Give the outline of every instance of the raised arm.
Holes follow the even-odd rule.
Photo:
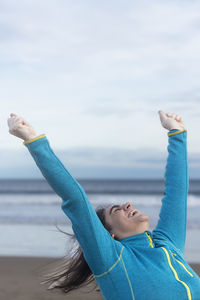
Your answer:
[[[70,174],[51,148],[48,140],[44,134],[39,136],[36,135],[33,129],[31,131],[30,140],[27,130],[24,126],[30,126],[25,120],[13,114],[9,120],[8,118],[9,132],[23,139],[25,144],[43,175],[53,189],[62,199],[62,209],[72,222],[72,227],[75,235],[83,251],[85,258],[93,273],[98,275],[109,269],[117,260],[121,250],[121,244],[113,239],[102,224],[88,199],[86,194],[80,185]],[[23,134],[23,127],[24,129],[25,136]]]
[[[177,121],[175,125],[176,115],[171,115],[170,118],[162,114],[161,116],[161,123],[165,125],[165,128],[169,130],[168,135],[169,142],[167,163],[165,173],[165,185],[164,196],[162,199],[162,205],[157,226],[152,232],[153,238],[170,241],[172,244],[180,250],[182,255],[184,256],[184,252],[186,233],[187,207],[187,199],[189,184],[188,168],[187,149],[187,132],[184,127],[181,119],[178,115],[177,119],[182,123],[180,127]],[[167,122],[173,122],[172,126]]]

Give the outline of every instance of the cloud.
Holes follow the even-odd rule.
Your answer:
[[[146,149],[142,148],[136,150],[109,148],[84,148],[65,150],[67,151],[54,150],[57,156],[74,177],[85,178],[150,178],[163,178],[167,160],[167,153],[161,152],[154,148],[150,148]],[[0,178],[43,178],[38,168],[28,152],[26,151],[4,151],[0,150],[0,161],[1,167],[0,174]],[[193,153],[189,155],[189,168],[191,177],[198,177],[198,173],[200,166],[200,160],[198,154]],[[7,158],[9,161],[9,166],[7,163]]]
[[[19,143],[7,135],[6,118],[10,112],[16,112],[33,124],[39,134],[45,132],[59,150],[68,148],[83,149],[83,154],[94,156],[96,165],[98,156],[108,165],[109,158],[101,147],[108,149],[120,149],[120,151],[146,149],[153,145],[159,154],[167,140],[165,135],[161,133],[157,111],[161,109],[168,112],[175,112],[184,116],[185,123],[189,129],[190,148],[194,153],[200,146],[197,138],[199,125],[200,101],[199,81],[200,71],[199,27],[200,3],[196,1],[169,1],[161,2],[156,0],[128,1],[58,1],[20,0],[16,2],[3,0],[0,4],[1,13],[0,30],[1,40],[0,61],[1,97],[2,101],[0,118],[2,126],[0,127],[1,149],[20,149]],[[128,158],[135,163],[130,153],[119,152],[112,150],[115,158],[121,162],[120,168],[128,166]],[[76,156],[75,161],[82,160],[80,152],[80,157]],[[95,146],[94,152],[87,152]],[[127,155],[127,162],[121,158]]]

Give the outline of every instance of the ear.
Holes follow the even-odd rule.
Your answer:
[[[113,234],[111,234],[111,236],[114,240],[115,235]]]

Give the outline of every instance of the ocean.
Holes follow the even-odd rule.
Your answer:
[[[72,244],[70,239],[64,234],[58,231],[57,226],[62,230],[72,233],[71,222],[61,209],[61,200],[54,192],[45,180],[41,179],[32,179],[28,180],[14,179],[2,179],[0,182],[0,230],[1,238],[0,255],[13,256],[30,256],[53,257],[59,257],[67,255]],[[140,179],[128,180],[116,180],[106,179],[84,180],[78,179],[78,182],[83,186],[94,209],[103,205],[122,204],[129,201],[133,204],[133,206],[149,216],[150,229],[152,232],[158,221],[164,189],[164,180],[144,180]],[[188,238],[195,240],[195,236],[200,233],[200,180],[190,180],[187,211],[187,229],[189,232]],[[197,253],[200,253],[199,245],[196,243],[193,250]],[[188,239],[188,249],[192,247]]]

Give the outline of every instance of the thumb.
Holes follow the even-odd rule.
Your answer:
[[[163,121],[167,119],[167,117],[165,113],[161,110],[158,111],[160,118],[160,120]]]

